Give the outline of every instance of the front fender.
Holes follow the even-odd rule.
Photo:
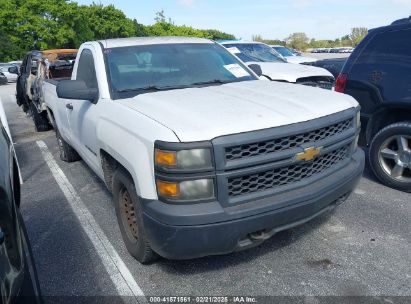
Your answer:
[[[123,105],[112,105],[109,111],[103,110],[104,113],[110,113],[110,116],[106,115],[100,118],[98,123],[96,132],[100,151],[103,150],[111,156],[129,172],[133,179],[136,187],[137,194],[141,197],[147,199],[157,199],[157,194],[154,175],[154,141],[159,140],[174,142],[178,142],[178,139],[172,131],[155,121],[142,114]]]

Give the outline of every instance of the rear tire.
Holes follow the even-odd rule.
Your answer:
[[[33,119],[36,131],[41,132],[50,130],[51,126],[49,123],[47,116],[47,113],[43,111],[44,112],[39,113],[37,110],[36,106],[30,100],[30,112]]]
[[[129,253],[141,263],[146,264],[154,261],[159,257],[151,248],[145,232],[142,208],[141,203],[137,195],[134,183],[129,174],[124,169],[120,168],[114,173],[113,180],[113,196],[117,218],[123,240]]]
[[[67,162],[74,162],[80,160],[81,158],[77,152],[62,138],[60,133],[58,129],[56,127],[56,134],[58,146],[59,147],[60,157],[61,160]]]
[[[371,143],[369,151],[369,160],[371,168],[375,175],[383,184],[396,189],[407,192],[411,192],[411,122],[402,122],[398,123],[392,124],[384,128],[375,135]]]

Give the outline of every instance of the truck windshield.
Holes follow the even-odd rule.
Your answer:
[[[250,73],[240,61],[219,45],[208,43],[143,45],[108,49],[104,50],[107,60],[113,94],[124,96],[120,93],[128,93],[127,95],[134,95],[150,91],[165,90],[210,85],[217,85],[232,82],[252,80],[257,80],[255,76]]]
[[[280,62],[285,63],[283,62],[287,62],[281,58],[272,48],[266,45],[257,43],[238,43],[234,44],[223,44],[228,49],[244,62]]]

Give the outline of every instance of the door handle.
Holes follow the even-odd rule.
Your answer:
[[[5,239],[5,235],[2,229],[0,227],[0,245],[2,245],[3,244]]]
[[[67,105],[66,103],[66,108],[70,110],[73,110],[73,104],[72,103],[68,103]]]

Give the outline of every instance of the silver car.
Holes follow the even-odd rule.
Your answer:
[[[6,77],[8,82],[16,82],[18,77],[18,68],[16,65],[10,64],[6,64],[8,65],[0,65],[0,72],[4,74]]]

